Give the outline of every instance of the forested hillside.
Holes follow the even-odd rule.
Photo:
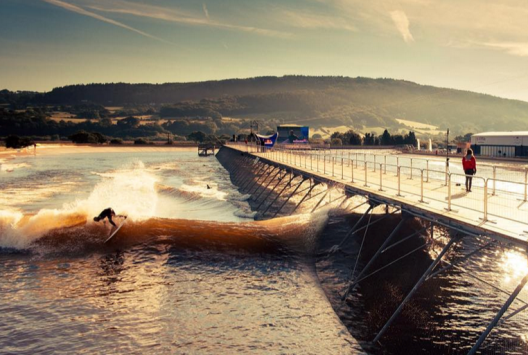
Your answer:
[[[17,98],[8,92],[0,92],[0,102],[19,105],[75,105],[90,103],[105,106],[148,105],[161,107],[158,114],[163,118],[186,118],[203,117],[217,120],[227,116],[266,121],[306,124],[314,128],[345,126],[361,131],[369,127],[380,127],[394,129],[401,127],[394,119],[402,119],[432,124],[444,129],[449,128],[455,134],[496,130],[527,130],[528,114],[528,103],[520,101],[503,99],[482,94],[422,85],[402,80],[335,77],[280,76],[191,83],[143,84],[99,84],[73,85],[54,89],[47,93],[30,95],[26,93]]]

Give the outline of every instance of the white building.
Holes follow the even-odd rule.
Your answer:
[[[517,131],[513,132],[489,132],[474,134],[471,138],[471,146],[474,151],[474,153],[483,156],[507,157],[524,156],[528,156],[528,131]]]

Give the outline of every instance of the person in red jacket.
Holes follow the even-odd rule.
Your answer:
[[[462,163],[464,171],[466,176],[466,180],[465,184],[467,192],[471,192],[472,180],[472,176],[477,173],[476,172],[476,160],[471,149],[468,149],[467,152],[466,156],[462,158]]]

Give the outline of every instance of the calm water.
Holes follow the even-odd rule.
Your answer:
[[[167,149],[105,151],[78,148],[75,155],[50,152],[4,161],[0,173],[0,312],[0,353],[34,354],[39,353],[320,353],[355,353],[360,349],[333,310],[320,285],[310,260],[292,251],[285,239],[308,238],[315,232],[313,216],[255,223],[246,199],[231,184],[227,173],[214,158],[198,158],[196,153]],[[102,244],[110,229],[109,225],[91,222],[92,217],[108,206],[130,218],[110,245]]]

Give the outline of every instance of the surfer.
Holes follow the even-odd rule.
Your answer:
[[[104,209],[97,217],[94,217],[94,221],[99,222],[99,221],[105,219],[103,218],[108,218],[108,221],[115,227],[117,227],[115,223],[113,222],[112,217],[115,217],[116,215],[115,211],[111,208],[106,208],[108,209]],[[120,215],[117,217],[122,217],[126,218],[126,216],[122,216]]]

